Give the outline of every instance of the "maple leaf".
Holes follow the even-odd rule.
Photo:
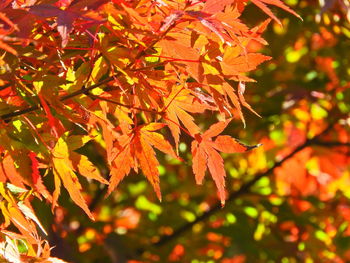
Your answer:
[[[97,124],[101,126],[102,128],[102,133],[104,141],[106,146],[107,157],[107,161],[110,165],[115,156],[115,154],[113,158],[113,144],[115,139],[113,138],[118,137],[119,137],[115,131],[114,130],[114,125],[110,123],[107,119],[102,116],[98,116],[94,114],[90,117],[89,121],[90,123],[95,125]]]
[[[0,183],[0,198],[1,196],[0,208],[5,220],[5,226],[9,225],[11,221],[18,229],[22,234],[26,236],[28,241],[33,244],[38,240],[38,234],[36,228],[33,222],[29,218],[35,219],[36,224],[40,221],[37,220],[35,215],[31,212],[29,208],[22,204],[21,204],[22,210],[19,206],[15,196],[11,193],[11,189],[9,184]],[[24,193],[29,191],[25,189],[15,186],[15,191],[20,191]],[[38,226],[42,227],[40,224],[40,222]]]
[[[79,172],[81,175],[89,179],[93,179],[98,181],[104,184],[108,184],[108,181],[104,178],[102,176],[98,169],[90,162],[86,156],[78,154],[74,152],[70,152],[70,159],[72,162],[74,170]]]
[[[192,161],[192,168],[197,184],[202,184],[207,169],[208,169],[216,185],[222,205],[225,205],[225,179],[226,173],[224,167],[222,156],[217,152],[220,151],[226,153],[241,153],[260,146],[260,144],[252,146],[248,146],[229,136],[225,135],[218,135],[226,128],[230,121],[231,120],[226,121],[221,121],[213,125],[206,131],[202,135],[198,134],[195,135],[195,139],[191,145],[191,150],[193,158]],[[216,137],[217,138],[213,141],[212,137]]]
[[[132,167],[137,172],[138,164],[146,177],[153,187],[160,201],[161,200],[161,196],[159,184],[159,173],[158,169],[159,163],[156,157],[156,153],[153,148],[154,147],[166,154],[178,159],[179,159],[172,147],[170,143],[166,140],[162,134],[154,132],[164,127],[167,124],[159,123],[148,123],[150,124],[140,126],[135,129],[135,134],[131,133],[121,136],[118,141],[119,145],[117,146],[119,149],[113,161],[109,188],[108,193],[112,191],[125,176],[129,173]],[[137,157],[134,160],[133,156]]]
[[[74,170],[77,170],[82,175],[88,178],[97,180],[103,183],[107,183],[107,181],[101,176],[97,170],[92,164],[86,157],[73,152],[70,152],[67,143],[63,137],[61,137],[56,144],[52,151],[52,162],[55,184],[55,190],[53,196],[53,206],[55,206],[60,192],[61,181],[63,184],[73,201],[84,210],[89,217],[94,220],[93,216],[90,211],[81,193],[82,188],[76,175]]]
[[[41,94],[38,95],[41,104],[47,116],[49,125],[51,127],[51,131],[53,135],[57,138],[58,138],[63,134],[65,130],[63,125],[60,120],[56,118],[53,116],[49,107],[45,100]]]
[[[239,73],[248,72],[254,70],[260,64],[271,59],[271,57],[263,55],[259,53],[249,53],[242,55],[239,54],[236,48],[231,47],[226,49],[223,57],[223,61],[221,63],[222,70],[225,75],[239,75]]]
[[[189,36],[182,36],[180,39],[180,36],[176,35],[175,38],[164,38],[163,40],[159,41],[158,45],[162,48],[161,56],[167,57],[179,63],[186,65],[188,71],[194,79],[200,79],[199,67],[198,66],[200,56],[197,50],[191,48],[189,44],[191,40]]]
[[[42,195],[45,199],[52,203],[52,197],[50,193],[48,191],[42,180],[39,170],[39,163],[34,152],[29,152],[29,154],[28,155],[31,161],[31,162],[32,173],[31,174],[34,187],[38,193],[38,194]]]
[[[17,204],[18,207],[23,214],[24,214],[26,218],[31,220],[37,224],[39,228],[43,231],[44,234],[47,235],[47,233],[44,228],[41,224],[39,220],[34,213],[33,209],[30,207],[26,205],[25,205],[23,201],[19,201]]]
[[[194,122],[194,118],[187,112],[194,113],[202,113],[206,109],[205,105],[198,102],[188,89],[179,86],[175,86],[168,97],[164,99],[164,103],[166,106],[165,110],[166,116],[165,120],[169,127],[174,138],[177,150],[178,146],[180,133],[180,124],[179,120],[181,121],[190,134],[196,134],[199,132],[199,128]]]
[[[253,109],[246,101],[243,95],[245,90],[245,83],[243,82],[239,82],[238,87],[238,93],[241,104],[255,114],[260,117],[261,117],[257,112],[253,110]]]
[[[131,143],[132,137],[127,135],[123,135],[118,137],[117,145],[114,149],[118,151],[117,152],[113,159],[111,166],[110,178],[108,190],[108,195],[116,188],[119,183],[125,176],[129,174],[130,170],[134,167],[134,159],[132,153],[132,147]]]
[[[151,123],[141,127],[139,135],[142,136],[139,138],[146,140],[148,144],[156,148],[164,153],[169,155],[173,157],[174,158],[178,158],[171,145],[164,137],[162,134],[154,132],[166,126],[166,124],[160,123]]]
[[[12,156],[8,154],[6,155],[5,155],[0,165],[0,173],[2,174],[1,177],[4,177],[8,180],[13,184],[19,187],[24,188],[25,188],[24,184],[25,182],[24,178],[21,177],[14,164],[14,161]]]
[[[158,169],[159,163],[156,157],[156,153],[155,152],[149,143],[140,135],[138,135],[137,137],[136,135],[135,146],[135,155],[144,174],[154,189],[159,200],[161,200],[160,184],[159,177],[159,173]]]

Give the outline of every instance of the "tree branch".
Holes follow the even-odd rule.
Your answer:
[[[329,147],[341,147],[343,146],[350,147],[350,142],[331,141],[324,141],[316,140],[314,141],[309,144],[315,145]]]
[[[114,75],[107,78],[93,85],[86,88],[84,87],[81,89],[64,96],[60,97],[59,101],[64,101],[85,93],[90,91],[104,84],[106,84],[111,81],[116,77],[120,75],[120,73],[119,72]],[[32,106],[24,109],[22,110],[14,111],[14,112],[2,115],[0,117],[1,120],[8,121],[12,118],[18,116],[31,112],[38,110],[40,108],[37,104],[36,106]]]
[[[312,138],[307,140],[302,144],[296,148],[282,159],[278,161],[270,168],[264,172],[258,173],[254,178],[249,181],[245,183],[236,191],[230,193],[226,201],[226,204],[232,202],[250,191],[251,187],[255,185],[260,179],[267,176],[272,173],[275,168],[279,167],[286,161],[290,159],[298,153],[307,147],[313,145],[338,146],[344,146],[344,143],[332,142],[325,142],[319,141],[319,138],[329,131],[338,120],[334,120],[336,121],[330,123],[329,126],[317,135]],[[215,205],[201,215],[196,217],[194,221],[185,224],[177,229],[170,235],[163,235],[157,242],[153,243],[153,246],[159,247],[175,239],[192,228],[194,225],[207,219],[212,215],[222,210],[221,202],[219,200]],[[139,252],[143,252],[142,248]],[[349,144],[346,142],[345,146]]]
[[[258,181],[262,178],[269,175],[274,169],[282,165],[286,161],[291,158],[296,154],[301,151],[309,145],[309,141],[307,141],[298,147],[285,157],[281,160],[276,162],[273,167],[270,168],[264,172],[258,174],[251,180],[242,185],[237,191],[230,193],[226,201],[226,205],[231,202],[235,200],[242,195],[248,193],[251,187]],[[217,203],[201,215],[197,217],[194,221],[188,223],[175,230],[171,235],[164,235],[155,243],[153,243],[153,246],[161,246],[175,239],[179,236],[191,229],[194,225],[207,219],[212,215],[222,210],[221,202],[215,202]]]

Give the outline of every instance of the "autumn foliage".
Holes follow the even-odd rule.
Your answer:
[[[240,134],[224,131],[232,125],[244,131],[251,125],[244,115],[255,116],[254,122],[263,122],[264,112],[262,105],[252,106],[250,100],[245,98],[246,87],[256,80],[250,73],[272,58],[261,51],[268,43],[262,36],[272,20],[276,32],[285,22],[278,19],[271,9],[276,7],[290,14],[295,23],[302,23],[299,15],[281,0],[220,0],[194,1],[62,0],[5,0],[0,3],[0,148],[1,155],[0,178],[0,207],[1,211],[0,262],[64,262],[50,254],[51,241],[46,237],[55,235],[65,238],[69,232],[62,226],[69,216],[65,207],[68,197],[94,222],[109,222],[96,207],[99,199],[118,198],[118,190],[131,175],[144,176],[154,190],[156,197],[161,201],[163,197],[160,176],[165,163],[186,168],[187,174],[193,174],[196,184],[203,184],[206,174],[212,178],[217,190],[217,196],[202,204],[198,211],[206,218],[242,194],[247,193],[274,170],[276,192],[267,194],[272,203],[279,196],[292,196],[287,202],[300,213],[310,209],[311,204],[301,198],[314,195],[321,200],[329,200],[343,189],[339,179],[349,185],[349,172],[345,172],[349,162],[347,119],[348,105],[338,110],[338,103],[325,97],[335,98],[348,89],[349,83],[341,80],[333,67],[334,59],[330,56],[317,56],[313,59],[316,66],[327,78],[326,93],[314,91],[303,97],[312,96],[316,104],[310,104],[299,94],[288,101],[297,107],[285,106],[281,122],[270,123],[270,127],[281,125],[282,134],[274,134],[271,139],[256,128],[256,136],[240,136],[248,145],[235,138]],[[114,228],[130,230],[138,228],[140,213],[134,208],[126,207],[113,224],[106,224],[101,230],[102,234],[92,228],[76,227],[76,235],[92,235],[96,243],[103,243]],[[225,250],[218,244],[230,244],[229,239],[220,234],[208,231],[205,238],[211,242],[211,246],[201,248],[202,254],[214,251],[213,259],[225,262],[244,262],[247,257],[240,253],[231,258],[222,256]],[[225,190],[226,170],[223,157],[238,153],[234,158],[247,160],[246,166],[253,167],[248,178],[239,177]],[[314,51],[336,45],[336,38],[324,27],[310,48]],[[297,228],[292,220],[287,220],[278,227],[290,235],[291,240],[308,240],[307,232]],[[149,201],[143,195],[131,194],[130,199],[137,198],[136,206],[159,215],[159,205]],[[184,262],[185,247],[178,242],[166,256],[167,260]],[[48,223],[41,223],[46,214],[37,214],[40,206],[49,207],[54,226],[47,230]],[[242,19],[247,9],[267,17],[249,24]],[[141,257],[147,262],[158,261],[157,253],[141,251],[138,256],[130,255],[126,259]],[[157,246],[175,231],[165,227],[151,243]],[[273,164],[263,161],[261,144],[277,158]],[[305,38],[300,37],[293,48],[294,55],[304,48]],[[81,241],[79,251],[89,251],[89,242]],[[319,115],[322,109],[335,118],[327,120]],[[258,220],[274,222],[270,212]],[[317,147],[337,147],[337,151],[320,151]],[[338,208],[349,221],[349,208]],[[201,221],[200,216],[190,220],[189,228]],[[284,81],[292,71],[283,74],[273,78]],[[219,219],[212,222],[214,228],[222,226]],[[167,194],[164,202],[177,199]],[[72,217],[71,225],[82,224]],[[288,120],[288,116],[295,116],[296,120]],[[281,148],[282,140],[287,146]]]

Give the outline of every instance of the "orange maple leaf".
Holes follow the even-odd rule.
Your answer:
[[[202,184],[207,168],[209,168],[209,171],[217,187],[222,206],[225,204],[225,179],[226,174],[222,157],[218,152],[219,151],[226,153],[241,153],[260,146],[260,144],[252,146],[248,146],[243,144],[236,139],[226,135],[222,135],[218,136],[227,126],[229,124],[230,120],[221,121],[213,125],[205,132],[202,135],[198,134],[195,135],[195,140],[192,142],[191,149],[193,157],[192,166],[196,181],[197,184]],[[216,137],[217,138],[213,141],[212,137]]]
[[[166,118],[165,120],[168,125],[171,132],[174,138],[177,150],[178,146],[180,133],[180,120],[191,135],[199,132],[199,128],[194,122],[194,118],[187,112],[194,113],[203,113],[206,107],[193,99],[195,98],[190,94],[190,91],[181,87],[175,87],[172,91],[170,95],[165,99],[164,104],[166,105],[165,114]]]
[[[132,167],[137,172],[138,167],[140,167],[142,171],[153,187],[160,201],[161,197],[159,182],[159,173],[158,169],[159,163],[156,157],[156,154],[153,148],[154,147],[166,154],[178,159],[179,158],[174,151],[170,143],[166,140],[162,134],[154,132],[166,126],[166,124],[160,123],[150,123],[150,124],[139,126],[132,132],[127,135],[120,136],[118,139],[119,146],[117,146],[118,151],[112,163],[111,171],[111,175],[108,193],[109,194],[130,171]]]
[[[52,151],[52,165],[54,177],[55,187],[53,195],[52,207],[56,206],[60,192],[61,182],[68,192],[72,200],[85,211],[85,212],[93,221],[94,218],[90,211],[88,206],[81,192],[82,187],[75,172],[76,170],[84,177],[97,180],[102,183],[109,183],[100,174],[98,170],[93,165],[86,156],[80,155],[72,151],[74,149],[83,146],[92,137],[86,136],[75,136],[68,139],[63,136],[58,141]],[[72,142],[72,147],[67,143]]]

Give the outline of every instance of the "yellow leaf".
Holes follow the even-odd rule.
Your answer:
[[[53,156],[52,163],[53,161],[53,171],[55,178],[55,185],[56,189],[53,195],[53,205],[56,202],[59,194],[60,180],[62,180],[64,186],[67,190],[70,196],[75,203],[82,208],[93,221],[94,219],[81,193],[82,188],[75,173],[74,173],[71,162],[69,158],[69,153],[67,144],[62,137],[61,137],[56,144],[52,152]]]
[[[67,160],[66,159],[54,158],[53,161],[54,166],[53,173],[61,179],[65,188],[66,188],[73,202],[80,206],[91,219],[94,220],[94,218],[89,209],[81,193],[82,188],[75,173],[73,171],[67,164]]]
[[[90,179],[93,179],[105,184],[108,184],[108,181],[104,178],[101,175],[98,169],[90,162],[86,156],[78,154],[74,152],[70,152],[70,160],[72,161],[74,169],[77,171],[83,176]]]

